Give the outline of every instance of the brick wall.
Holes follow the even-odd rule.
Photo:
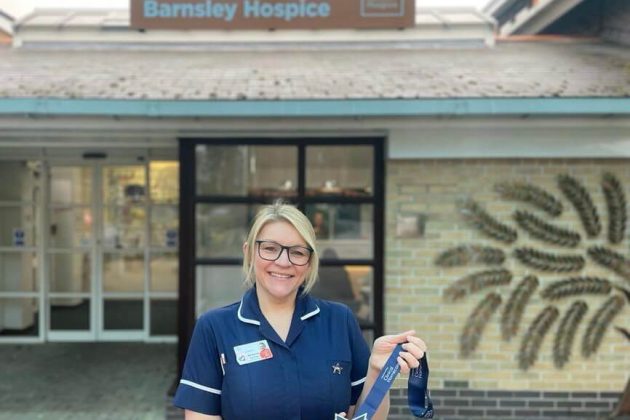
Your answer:
[[[536,418],[588,418],[592,419],[605,418],[615,409],[620,393],[606,392],[508,391],[488,390],[473,390],[466,387],[450,386],[447,380],[446,388],[432,391],[431,393],[435,411],[435,417],[440,419],[497,418],[531,419]],[[407,404],[407,393],[405,389],[396,389],[391,391],[391,406],[389,420],[411,420],[416,418],[409,414]]]
[[[551,281],[576,275],[604,277],[622,286],[625,282],[615,274],[593,264],[586,255],[586,247],[603,244],[630,258],[627,238],[619,245],[608,245],[606,238],[608,217],[600,182],[602,173],[607,170],[614,173],[622,183],[627,199],[630,199],[630,162],[622,160],[391,160],[387,165],[385,314],[386,332],[394,332],[413,327],[429,343],[430,387],[437,393],[438,401],[456,415],[461,408],[483,410],[472,405],[472,391],[483,393],[484,398],[496,399],[495,391],[507,391],[516,398],[552,402],[550,409],[562,409],[564,403],[553,398],[561,396],[569,401],[588,401],[593,404],[606,403],[601,406],[586,407],[582,405],[570,408],[607,410],[624,388],[630,372],[630,343],[612,328],[608,329],[598,352],[586,360],[580,353],[581,338],[587,323],[606,298],[593,296],[581,297],[590,307],[579,326],[568,363],[561,370],[554,367],[552,356],[553,337],[561,318],[574,299],[563,299],[556,303],[560,316],[544,339],[537,361],[527,372],[519,369],[516,359],[524,332],[540,310],[548,304],[536,292],[527,307],[517,336],[508,343],[501,339],[499,321],[502,305],[484,329],[480,344],[471,357],[462,358],[459,353],[459,337],[471,311],[490,290],[500,293],[505,304],[514,286],[527,274],[538,275],[541,285],[538,291]],[[512,213],[517,208],[543,214],[526,204],[502,200],[493,190],[495,182],[508,180],[529,182],[544,188],[562,201],[565,210],[561,216],[548,222],[577,231],[585,238],[581,222],[569,201],[563,197],[556,183],[556,175],[567,172],[581,181],[590,193],[597,208],[603,227],[600,237],[583,240],[575,250],[549,245],[533,239],[521,230],[516,244],[507,246],[487,238],[464,222],[456,210],[456,201],[470,197],[478,201],[496,218],[513,227]],[[455,303],[445,303],[441,295],[451,283],[470,273],[485,268],[479,265],[454,268],[439,268],[434,265],[434,258],[445,249],[470,243],[502,247],[508,256],[503,266],[514,274],[511,284],[475,293]],[[511,252],[515,245],[533,247],[547,252],[581,254],[588,262],[582,272],[563,275],[539,272],[525,267],[513,258]],[[424,237],[407,239],[396,237],[397,217],[419,215],[426,217]],[[630,327],[630,305],[626,305],[611,325]],[[446,385],[456,383],[467,386],[453,389]],[[526,403],[516,408],[538,408]],[[496,409],[512,410],[499,404]],[[395,387],[405,387],[403,379]]]

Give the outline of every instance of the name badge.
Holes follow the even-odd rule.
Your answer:
[[[261,340],[259,341],[253,342],[237,346],[234,347],[237,362],[239,365],[243,365],[260,361],[272,358],[273,356],[267,340]]]

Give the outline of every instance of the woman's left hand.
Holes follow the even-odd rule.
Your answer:
[[[407,374],[410,370],[419,366],[419,361],[425,354],[427,347],[423,340],[415,336],[415,330],[411,330],[395,335],[390,335],[382,336],[375,340],[369,362],[371,368],[378,372],[382,369],[396,345],[402,343],[403,352],[402,350],[397,360],[401,368],[401,373]]]

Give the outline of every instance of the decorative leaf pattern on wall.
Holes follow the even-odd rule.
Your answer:
[[[624,306],[625,302],[621,296],[616,295],[612,297],[601,305],[601,306],[591,320],[583,337],[582,346],[582,355],[585,357],[589,357],[596,352],[600,345],[604,334],[610,325],[611,321],[620,313]]]
[[[575,301],[570,307],[561,321],[554,340],[553,353],[554,364],[557,368],[561,368],[568,362],[576,333],[579,324],[588,310],[588,305],[583,301]]]
[[[500,329],[503,340],[508,341],[518,335],[520,324],[536,290],[543,284],[540,296],[551,303],[542,310],[529,325],[522,337],[517,363],[521,369],[528,370],[535,364],[545,337],[561,313],[557,305],[565,299],[581,296],[596,299],[600,296],[608,296],[615,290],[620,291],[602,304],[589,321],[582,336],[582,356],[589,357],[596,353],[616,316],[621,313],[630,301],[630,291],[608,279],[588,275],[587,258],[576,253],[568,254],[551,253],[529,246],[515,246],[510,253],[508,247],[516,243],[519,231],[489,214],[477,201],[469,199],[457,206],[463,219],[485,236],[502,243],[503,249],[478,244],[457,246],[440,253],[434,263],[444,268],[476,265],[503,265],[507,255],[511,255],[527,269],[543,272],[547,276],[559,273],[578,272],[582,275],[561,279],[550,279],[528,274],[512,290],[501,312]],[[463,357],[472,356],[480,343],[481,337],[492,316],[502,305],[504,288],[509,288],[513,275],[506,267],[474,272],[457,280],[445,289],[443,296],[447,302],[456,302],[482,290],[491,290],[477,305],[469,317],[460,336],[460,352]],[[575,248],[583,243],[579,233],[557,223],[551,224],[532,212],[517,208],[512,215],[517,227],[526,232],[532,239],[557,246]],[[572,205],[580,220],[587,237],[596,238],[601,234],[602,227],[595,204],[588,190],[574,176],[564,174],[557,176],[557,184],[562,194]],[[548,218],[561,216],[564,208],[562,202],[549,192],[532,184],[517,182],[503,182],[495,185],[495,190],[502,199],[525,203],[545,212]],[[587,316],[588,306],[583,300],[572,301],[555,332],[552,350],[554,365],[560,369],[569,362],[572,347],[582,321]],[[623,241],[626,229],[626,200],[622,185],[614,174],[604,173],[601,184],[608,212],[608,241],[613,245]],[[587,247],[588,261],[605,268],[626,281],[630,281],[630,260],[609,247],[599,245]],[[614,326],[617,332],[630,340],[630,331],[622,326]]]
[[[589,256],[599,265],[611,270],[619,275],[626,280],[630,282],[630,261],[626,260],[622,255],[612,250],[602,246],[595,246],[589,248],[587,251]]]
[[[566,197],[573,205],[577,211],[588,237],[592,238],[598,236],[601,231],[601,225],[597,211],[590,195],[584,186],[577,180],[569,175],[558,175],[558,185]]]
[[[579,271],[583,269],[585,261],[583,257],[579,255],[560,255],[543,252],[527,247],[515,249],[514,254],[519,261],[525,265],[542,271],[553,272],[566,272]]]
[[[478,263],[489,265],[501,265],[505,260],[505,253],[499,248],[476,245],[464,245],[453,248],[451,248],[441,253],[435,260],[435,264],[439,266],[446,267],[464,266],[466,265]]]
[[[589,294],[594,294],[605,295],[609,294],[612,289],[611,283],[608,280],[594,277],[574,277],[572,278],[556,281],[548,286],[541,292],[541,296],[546,299],[553,300],[561,299],[567,297],[571,297]]]
[[[514,337],[518,331],[519,325],[527,304],[529,300],[539,285],[539,281],[537,277],[531,275],[525,277],[519,284],[512,293],[507,303],[504,308],[501,320],[501,326],[502,338],[507,341]]]
[[[478,229],[489,237],[508,244],[517,240],[517,232],[507,225],[500,222],[488,214],[478,203],[471,199],[469,199],[460,204],[460,212],[465,220],[472,226]]]
[[[473,353],[477,347],[485,327],[488,323],[491,317],[496,311],[500,305],[502,300],[501,296],[497,293],[490,293],[481,301],[473,311],[466,324],[463,330],[460,341],[460,354],[465,357]]]
[[[574,248],[580,243],[581,239],[579,234],[570,230],[557,227],[546,222],[529,212],[523,211],[515,211],[514,217],[518,225],[527,232],[533,238],[552,244]]]
[[[608,173],[604,173],[602,179],[602,187],[606,201],[608,212],[608,234],[609,242],[613,244],[617,244],[621,242],[625,235],[627,216],[625,196],[620,182],[614,174]]]
[[[515,182],[504,182],[495,185],[495,189],[505,200],[514,200],[528,203],[544,211],[550,215],[556,217],[561,215],[563,210],[562,203],[551,194],[541,188],[531,184]]]
[[[521,369],[526,370],[534,364],[538,357],[538,353],[546,334],[557,318],[559,314],[559,310],[554,306],[547,306],[542,310],[534,320],[523,337],[518,357],[519,365]]]
[[[447,288],[444,293],[444,298],[448,301],[453,302],[461,299],[468,295],[487,288],[497,286],[510,284],[512,278],[512,274],[509,270],[501,269],[495,270],[487,270],[473,273],[460,279]]]

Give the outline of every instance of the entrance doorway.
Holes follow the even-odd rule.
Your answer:
[[[8,322],[0,323],[0,341],[22,341],[29,338],[41,341],[174,341],[176,332],[178,249],[178,163],[174,161],[158,161],[140,162],[83,160],[79,162],[39,161],[30,190],[34,200],[13,207],[21,210],[19,217],[6,227],[3,237],[12,234],[6,255],[20,255],[24,268],[17,272],[15,265],[1,259],[0,298],[0,312]],[[22,243],[14,238],[24,231]],[[32,223],[23,229],[25,217]],[[32,209],[30,219],[25,208]]]

